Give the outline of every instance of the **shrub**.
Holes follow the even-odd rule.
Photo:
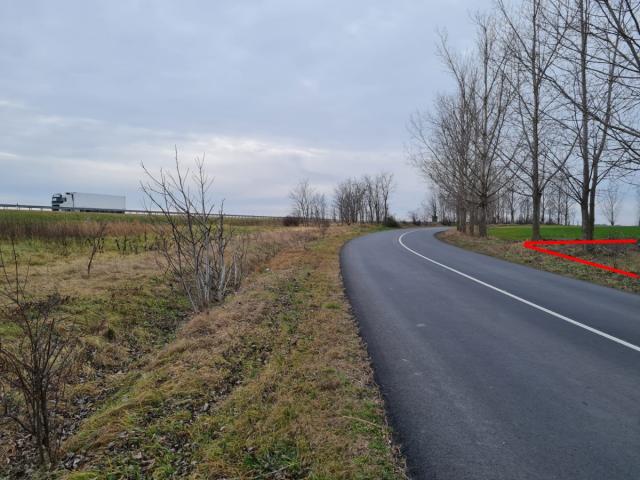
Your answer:
[[[400,226],[398,222],[395,218],[394,216],[390,215],[385,218],[384,223],[383,223],[385,227],[392,228],[399,228]]]
[[[299,226],[301,222],[300,223],[300,218],[296,216],[287,216],[283,218],[283,226],[287,227],[294,226]]]
[[[58,458],[60,444],[64,430],[63,400],[65,395],[65,389],[76,366],[77,350],[75,337],[59,325],[59,310],[69,299],[54,292],[41,299],[33,299],[25,293],[28,277],[19,275],[18,261],[14,243],[12,246],[13,265],[7,264],[0,250],[0,270],[3,280],[0,290],[0,321],[14,328],[20,333],[16,340],[0,340],[0,426],[6,421],[13,422],[29,435],[37,451],[39,464],[43,466],[47,464],[54,465]]]

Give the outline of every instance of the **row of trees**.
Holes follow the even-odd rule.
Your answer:
[[[532,205],[531,196],[523,193],[525,186],[510,183],[500,190],[499,194],[487,205],[487,223],[492,224],[532,224]],[[541,198],[540,217],[540,223],[545,224],[567,225],[576,223],[574,202],[561,183],[555,180],[546,188]],[[436,217],[444,224],[450,225],[456,222],[456,216],[455,201],[436,186],[432,188],[433,192],[424,203],[422,207],[423,215],[425,219]]]
[[[328,205],[325,193],[317,192],[310,184],[308,178],[299,182],[294,189],[290,192],[289,197],[292,203],[292,217],[298,219],[305,224],[317,223],[327,218]]]
[[[324,193],[317,192],[306,180],[299,182],[289,195],[292,205],[292,215],[307,224],[330,219],[337,222],[350,224],[362,222],[367,223],[384,223],[390,216],[389,203],[391,194],[394,188],[393,174],[383,172],[374,176],[366,175],[360,178],[353,178],[342,181],[335,188],[332,202],[330,206]]]
[[[437,97],[432,110],[412,116],[410,126],[412,140],[411,161],[438,190],[437,197],[446,207],[460,230],[486,236],[488,223],[501,219],[531,221],[533,239],[540,239],[540,224],[545,221],[570,222],[572,203],[579,205],[583,239],[593,238],[597,197],[604,182],[612,192],[620,180],[640,169],[640,2],[628,0],[524,0],[515,6],[499,0],[494,13],[476,15],[477,36],[474,50],[466,55],[457,54],[450,47],[446,36],[442,36],[439,48],[443,60],[454,81],[454,91]]]

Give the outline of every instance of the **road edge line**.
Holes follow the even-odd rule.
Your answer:
[[[638,352],[640,352],[640,347],[631,343],[584,324],[518,296],[500,288],[492,285],[437,261],[425,256],[405,245],[402,240],[407,234],[417,232],[420,230],[413,230],[404,233],[398,237],[399,244],[408,251],[421,258],[479,284],[543,312],[583,329]]]

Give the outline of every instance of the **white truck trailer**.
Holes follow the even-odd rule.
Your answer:
[[[124,213],[126,208],[126,200],[125,196],[72,192],[67,192],[63,194],[57,193],[52,196],[52,211],[94,211],[118,213]]]

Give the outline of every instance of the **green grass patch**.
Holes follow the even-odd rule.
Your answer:
[[[503,240],[520,241],[531,239],[531,235],[532,229],[531,225],[510,225],[506,226],[493,226],[489,228],[489,236]],[[612,226],[596,225],[594,235],[595,239],[623,238],[640,238],[640,226]],[[581,228],[576,226],[541,225],[541,235],[543,239],[569,240],[581,238]]]

